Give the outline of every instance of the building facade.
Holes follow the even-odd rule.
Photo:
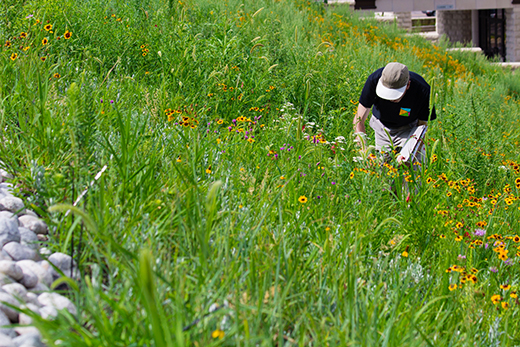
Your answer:
[[[444,35],[452,42],[457,42],[475,47],[480,47],[485,55],[489,57],[498,57],[501,61],[514,62],[520,61],[520,0],[356,0],[354,5],[356,9],[368,10],[380,12],[394,12],[399,25],[411,31],[411,11],[436,11],[436,27],[438,35]]]

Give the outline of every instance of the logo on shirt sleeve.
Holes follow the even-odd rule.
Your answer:
[[[409,108],[401,108],[399,112],[399,116],[408,117],[410,116],[411,109]]]

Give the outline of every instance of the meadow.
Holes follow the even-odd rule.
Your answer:
[[[35,322],[50,346],[519,346],[520,278],[520,160],[518,150],[520,134],[520,83],[516,75],[476,55],[446,51],[447,43],[433,44],[371,19],[362,19],[344,7],[326,7],[322,3],[300,0],[141,0],[4,0],[0,8],[0,129],[0,157],[20,197],[50,225],[49,249],[73,255],[82,273],[79,281],[69,283],[67,294],[78,306],[78,317],[62,312],[56,320]],[[352,143],[352,121],[363,84],[371,72],[391,61],[400,61],[429,81],[438,119],[431,122],[427,136],[427,159],[416,171],[392,162],[382,165],[374,154],[357,163],[352,159],[360,155]],[[390,189],[391,182],[405,182],[414,188],[411,201]]]

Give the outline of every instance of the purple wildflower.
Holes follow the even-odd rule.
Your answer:
[[[490,267],[489,270],[494,273],[497,273],[498,271],[496,267]]]
[[[482,229],[476,229],[474,233],[475,236],[485,236],[486,234],[486,230]]]

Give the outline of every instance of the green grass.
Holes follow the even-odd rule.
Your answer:
[[[518,345],[518,302],[509,294],[520,289],[516,244],[513,238],[518,232],[518,169],[519,108],[515,75],[490,64],[484,58],[451,52],[372,20],[360,19],[346,9],[302,1],[104,1],[46,0],[2,3],[0,36],[11,44],[0,51],[0,125],[4,141],[0,142],[0,156],[24,200],[49,223],[52,250],[73,253],[83,274],[77,288],[68,293],[80,308],[78,318],[63,313],[55,322],[37,321],[50,346],[271,346],[278,345],[425,346]],[[428,130],[428,161],[417,172],[406,172],[406,168],[353,162],[352,120],[363,84],[370,73],[390,61],[400,61],[425,77],[432,86],[432,102],[439,114]],[[419,183],[410,203],[388,191],[392,181],[399,183],[407,176]],[[499,260],[496,240],[487,236],[501,234],[509,261]],[[71,214],[64,214],[88,186],[88,190]],[[485,238],[472,235],[477,227],[488,230]],[[454,265],[465,268],[467,273],[445,271]],[[476,283],[464,279],[475,268]],[[501,294],[501,301],[494,305],[490,297]],[[509,291],[498,287],[510,283]]]

